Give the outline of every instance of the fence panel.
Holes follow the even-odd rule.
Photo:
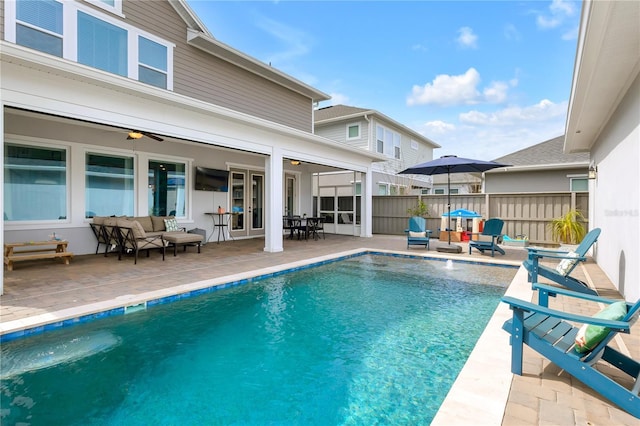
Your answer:
[[[581,211],[587,220],[589,193],[553,192],[555,193],[531,193],[519,194],[511,193],[489,194],[454,194],[450,196],[451,210],[464,209],[478,212],[485,220],[492,217],[499,217],[505,221],[504,233],[512,237],[525,234],[532,244],[545,245],[555,245],[551,235],[550,224],[552,219],[563,215],[573,208]],[[441,227],[442,214],[447,212],[447,195],[424,195],[420,196],[373,196],[373,234],[402,234],[406,228],[409,216],[408,209],[416,207],[421,198],[428,206],[427,227],[433,231],[436,238]]]

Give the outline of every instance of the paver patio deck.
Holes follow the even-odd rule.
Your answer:
[[[434,240],[430,251],[414,248],[407,250],[405,236],[374,235],[371,239],[327,234],[325,240],[313,241],[284,240],[284,251],[279,253],[263,252],[264,241],[260,239],[228,241],[220,244],[210,243],[203,246],[200,255],[189,247],[186,253],[179,250],[176,258],[169,252],[164,262],[156,251],[149,258],[142,256],[134,266],[132,258],[126,257],[120,262],[115,254],[75,256],[69,266],[52,261],[22,262],[12,271],[4,271],[4,294],[0,298],[0,333],[22,326],[28,327],[41,321],[52,321],[60,315],[75,316],[138,300],[142,295],[187,289],[224,282],[251,275],[256,271],[267,271],[284,264],[306,263],[311,259],[364,248],[433,256],[520,264],[527,254],[523,249],[505,246],[506,255],[493,257],[475,252],[469,256],[465,243],[461,254],[441,254],[434,251],[439,242]],[[523,376],[508,376],[507,402],[496,401],[500,411],[497,416],[483,416],[484,407],[458,409],[456,414],[439,417],[433,423],[448,424],[470,424],[469,413],[473,413],[473,424],[532,425],[570,424],[583,425],[638,425],[638,420],[613,405],[596,393],[527,348]],[[604,297],[621,297],[604,274],[593,261],[575,269],[576,276],[593,284]],[[630,352],[635,359],[640,359],[640,332],[637,326],[631,334],[618,339],[616,344]],[[587,314],[596,313],[599,307],[569,301],[560,297],[551,301],[551,306]],[[471,393],[476,391],[462,380],[454,392]],[[461,374],[471,378],[472,384],[476,374],[488,374],[472,367]],[[492,330],[493,336],[508,342],[508,334],[501,330]],[[482,367],[484,353],[471,354]],[[456,407],[456,394],[447,398]],[[483,401],[476,392],[478,405]],[[504,371],[505,365],[493,365]],[[522,282],[523,271],[517,273]],[[503,352],[511,350],[507,344]],[[500,328],[490,323],[489,327]]]

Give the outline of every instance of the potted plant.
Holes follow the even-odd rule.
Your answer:
[[[428,208],[426,204],[421,200],[419,200],[417,205],[415,207],[407,209],[407,213],[412,216],[416,216],[423,217],[427,215],[428,213]]]
[[[579,244],[586,234],[585,219],[582,213],[577,210],[570,210],[564,215],[560,217],[552,219],[550,226],[551,226],[552,237],[554,241],[566,244]]]

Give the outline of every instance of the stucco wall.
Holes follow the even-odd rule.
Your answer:
[[[590,213],[594,226],[603,229],[597,245],[596,258],[599,265],[628,301],[635,301],[640,298],[640,252],[638,245],[640,238],[640,99],[640,75],[635,80],[593,147],[592,156],[598,169],[597,179],[591,182],[593,194]]]

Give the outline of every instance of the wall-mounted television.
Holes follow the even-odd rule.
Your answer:
[[[229,172],[224,170],[213,169],[202,167],[195,167],[195,190],[224,192],[228,192],[228,186]]]

